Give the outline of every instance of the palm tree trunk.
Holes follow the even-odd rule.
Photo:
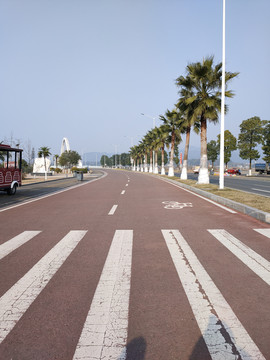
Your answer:
[[[162,162],[161,171],[161,175],[165,175],[165,171],[164,160],[164,144],[161,149],[162,151]]]
[[[169,169],[168,176],[173,177],[174,175],[173,159],[174,155],[175,139],[175,134],[173,130],[172,132],[171,149],[170,160],[169,165]]]
[[[187,127],[186,134],[186,139],[185,148],[183,164],[181,175],[181,179],[183,180],[187,180],[187,175],[188,159],[188,155],[190,139],[190,127]]]
[[[153,171],[153,165],[152,167],[153,160],[152,162],[153,158],[152,160],[153,154],[152,150],[150,150],[150,162],[149,173],[152,173]]]
[[[45,155],[43,153],[44,161],[45,175],[45,180],[47,180],[47,174],[46,161]]]
[[[144,171],[147,172],[148,172],[148,168],[147,157],[147,151],[145,154],[145,158]]]
[[[201,152],[200,167],[198,179],[198,184],[209,184],[208,162],[207,159],[207,121],[202,114],[201,119]]]
[[[158,174],[158,166],[157,162],[158,154],[158,150],[156,150],[155,153],[155,163],[154,170],[154,174]]]

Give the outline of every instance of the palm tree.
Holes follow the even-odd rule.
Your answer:
[[[158,150],[161,150],[161,175],[165,175],[164,158],[164,152],[165,144],[168,144],[169,136],[169,129],[167,125],[162,125],[159,127],[155,127],[153,130],[155,137],[155,152],[156,156],[155,163],[155,170],[157,174],[158,172],[157,160]]]
[[[147,153],[148,151],[147,142],[145,138],[146,137],[144,137],[141,142],[142,146],[144,150],[144,172],[148,172],[148,153]]]
[[[179,127],[181,123],[181,114],[175,109],[171,111],[167,110],[165,114],[165,116],[160,116],[160,118],[163,122],[165,126],[166,125],[170,135],[171,151],[169,165],[169,169],[168,176],[172,177],[173,175],[174,177],[174,168],[173,163],[174,151],[175,145],[181,141],[181,133],[179,129]]]
[[[154,139],[152,130],[150,130],[145,136],[144,138],[146,147],[147,147],[150,155],[150,160],[149,173],[153,173],[153,147],[154,149],[153,141]]]
[[[56,154],[54,155],[55,163],[55,167],[57,168],[58,163],[57,162],[59,157],[60,156]]]
[[[46,157],[50,156],[51,155],[50,148],[46,147],[41,147],[38,152],[38,157],[43,157],[44,161],[45,173],[45,179],[47,178],[47,174],[46,161]]]
[[[199,122],[192,118],[193,112],[193,108],[192,104],[187,105],[186,103],[186,99],[193,96],[193,92],[187,89],[183,86],[181,90],[179,92],[181,96],[177,105],[177,107],[183,114],[183,121],[182,125],[183,133],[187,134],[186,135],[186,138],[184,154],[183,164],[180,177],[183,180],[187,180],[188,161],[188,157],[190,138],[190,134],[192,126],[194,126],[194,130],[197,134],[199,132],[199,128],[200,124]],[[184,79],[182,76],[178,81],[177,85],[183,84],[182,83],[182,79]]]
[[[133,164],[133,171],[139,170],[138,169],[139,153],[139,147],[135,145],[136,146],[131,147],[130,152],[131,158],[132,156]]]
[[[222,77],[222,62],[213,67],[213,57],[208,57],[201,62],[189,64],[187,67],[187,76],[178,78],[175,82],[191,93],[185,100],[185,104],[191,106],[192,112],[192,121],[200,120],[201,138],[201,153],[200,168],[198,180],[199,184],[209,184],[209,178],[207,160],[207,120],[211,121],[215,124],[218,120],[218,112],[220,112],[221,106],[221,93],[220,93]],[[225,79],[226,83],[239,74],[235,73],[226,72]],[[233,93],[230,91],[226,91],[224,96],[233,97]]]

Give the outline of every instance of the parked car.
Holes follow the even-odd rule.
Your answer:
[[[255,166],[255,171],[261,173],[259,174],[267,173],[265,174],[270,174],[270,163],[256,163]]]
[[[241,175],[241,173],[240,169],[234,168],[230,169],[228,169],[224,172],[231,175]]]
[[[194,175],[195,174],[199,174],[200,166],[195,166],[193,170]]]

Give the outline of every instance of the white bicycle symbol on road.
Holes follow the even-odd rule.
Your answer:
[[[193,204],[191,203],[181,203],[174,201],[163,201],[162,204],[165,204],[164,208],[167,209],[181,209],[185,207],[193,207]]]

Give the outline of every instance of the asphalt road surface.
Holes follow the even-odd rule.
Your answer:
[[[0,191],[0,209],[9,206],[13,206],[20,203],[25,202],[31,201],[35,199],[46,195],[48,196],[60,191],[62,191],[71,187],[76,186],[79,184],[83,184],[87,181],[92,181],[100,177],[104,174],[102,171],[96,170],[91,174],[87,174],[83,176],[83,181],[79,181],[76,177],[61,178],[61,179],[45,181],[29,184],[24,185],[18,188],[16,194],[13,196],[7,195],[7,193],[3,191]]]
[[[238,190],[244,191],[256,194],[263,196],[270,197],[270,175],[266,176],[250,177],[244,176],[224,176],[224,186]],[[219,183],[219,176],[210,175],[210,183],[218,185]],[[198,180],[198,175],[196,174],[188,174],[188,179]],[[175,176],[180,176],[180,174],[176,172]]]
[[[270,229],[269,225],[199,197],[176,186],[146,174],[113,170],[106,170],[107,175],[94,182],[87,182],[63,192],[9,209],[5,207],[0,210],[0,360],[63,360],[82,359],[149,360],[270,359],[270,313],[269,309],[270,289]]]

